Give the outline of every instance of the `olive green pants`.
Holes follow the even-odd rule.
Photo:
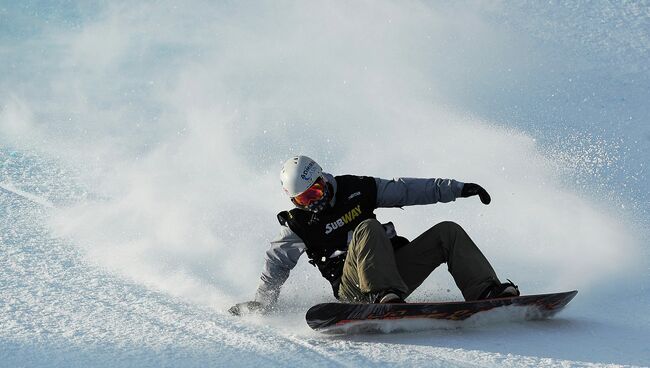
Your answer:
[[[372,303],[376,293],[383,290],[392,289],[401,293],[405,297],[411,294],[430,274],[440,264],[447,263],[448,269],[466,300],[476,300],[487,287],[499,281],[493,269],[485,257],[459,224],[451,222],[442,222],[432,227],[408,244],[395,252],[383,226],[375,219],[369,219],[360,223],[354,231],[347,253],[338,294],[340,300],[345,302]]]

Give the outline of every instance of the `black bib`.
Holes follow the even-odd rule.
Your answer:
[[[342,273],[345,256],[350,238],[357,225],[366,219],[375,218],[376,201],[377,191],[375,179],[371,177],[364,177],[348,175],[334,177],[337,185],[334,205],[317,214],[310,211],[297,208],[279,213],[278,218],[281,224],[287,226],[301,238],[306,246],[306,252],[312,265],[316,266],[324,277],[332,284],[334,295],[338,296],[338,287]]]

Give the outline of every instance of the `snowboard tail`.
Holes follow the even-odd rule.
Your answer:
[[[383,320],[400,320],[409,319],[462,321],[478,313],[509,306],[518,307],[531,307],[534,313],[526,313],[526,319],[541,319],[553,316],[567,305],[577,293],[577,290],[566,292],[491,299],[465,302],[419,303],[384,304],[359,304],[337,303],[324,303],[315,305],[308,310],[306,316],[307,324],[314,330],[325,332],[334,328],[340,328],[350,324],[357,324],[367,322],[377,322]]]

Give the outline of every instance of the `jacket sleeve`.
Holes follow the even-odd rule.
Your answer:
[[[460,196],[464,183],[451,179],[441,179],[433,178],[429,179],[413,178],[396,178],[391,180],[375,178],[377,189],[377,207],[398,207],[414,205],[422,205],[440,202],[444,203],[453,201]]]
[[[305,252],[305,246],[303,242],[292,230],[287,227],[283,226],[279,236],[271,242],[271,247],[266,251],[264,268],[261,275],[261,279],[256,293],[255,300],[268,307],[274,305],[277,300],[282,286],[289,276],[290,270],[294,268],[300,257]]]

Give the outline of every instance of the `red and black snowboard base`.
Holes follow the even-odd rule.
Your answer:
[[[381,331],[380,324],[384,321],[407,321],[414,323],[435,320],[460,321],[482,312],[499,309],[523,307],[525,311],[524,319],[541,319],[553,316],[568,304],[578,292],[576,290],[567,292],[492,299],[465,302],[421,303],[387,304],[362,304],[328,303],[317,304],[309,309],[306,314],[306,322],[312,329],[327,333],[346,333],[349,327],[357,327],[356,331],[372,332]]]

